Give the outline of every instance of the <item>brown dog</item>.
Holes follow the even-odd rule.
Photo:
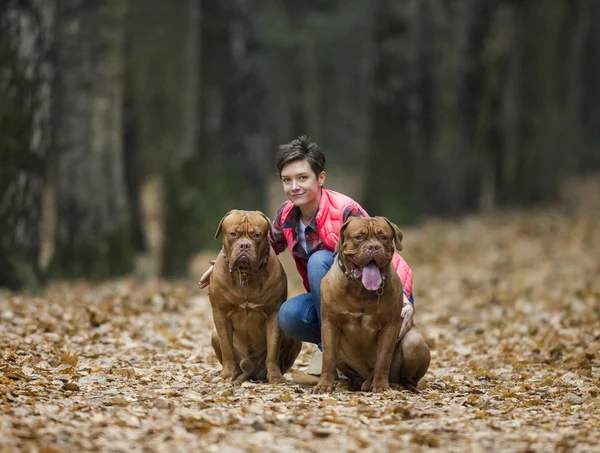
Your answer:
[[[401,281],[393,267],[392,260],[395,249],[402,250],[402,232],[384,217],[366,218],[351,217],[340,229],[340,239],[336,248],[337,260],[321,282],[321,296],[323,364],[321,377],[313,392],[320,393],[332,391],[336,367],[350,379],[350,389],[379,392],[390,389],[390,383],[399,384],[414,391],[418,382],[427,371],[430,361],[430,350],[414,324],[402,339],[398,339],[402,319],[403,289]]]
[[[287,299],[287,279],[282,265],[267,240],[272,224],[262,212],[232,210],[219,223],[215,238],[223,234],[223,249],[216,260],[210,277],[209,296],[212,307],[215,329],[212,335],[212,345],[219,361],[224,365],[219,377],[242,382],[248,379],[278,383],[284,381],[283,375],[293,364],[301,349],[301,342],[284,336],[279,327],[277,318],[280,306]]]

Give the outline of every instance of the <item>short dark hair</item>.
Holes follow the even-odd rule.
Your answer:
[[[293,140],[289,143],[280,146],[276,158],[276,167],[279,175],[281,178],[281,173],[284,166],[291,162],[299,160],[306,160],[317,177],[325,168],[326,159],[324,155],[317,144],[311,140],[310,136],[302,135]]]

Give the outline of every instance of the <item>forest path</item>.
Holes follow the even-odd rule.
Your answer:
[[[426,221],[417,229],[405,229],[405,256],[415,272],[416,320],[432,348],[432,363],[416,394],[396,390],[384,395],[348,392],[341,381],[333,395],[312,395],[309,388],[289,383],[277,386],[252,383],[235,386],[216,377],[220,368],[209,345],[212,318],[206,292],[198,292],[194,281],[139,284],[127,279],[96,284],[77,282],[50,284],[41,297],[0,291],[0,451],[63,452],[105,451],[110,452],[317,452],[452,451],[577,452],[600,451],[600,221],[597,182],[591,181],[583,197],[579,185],[570,201],[558,207],[471,217],[452,222]],[[298,371],[306,367],[315,346],[306,344],[294,367]],[[296,282],[290,292],[299,291]]]

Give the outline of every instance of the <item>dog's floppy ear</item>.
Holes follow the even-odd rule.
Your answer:
[[[402,241],[403,239],[403,232],[393,223],[386,218],[382,217],[388,224],[391,228],[393,232],[394,238],[394,243],[397,250],[398,251],[402,251],[403,249]]]
[[[272,227],[272,223],[270,219],[262,212],[260,211],[256,211],[267,221],[268,225],[268,234],[271,239],[273,236]]]
[[[349,217],[340,229],[339,238],[335,250],[336,253],[341,253],[343,248],[344,236],[345,231],[350,222],[352,221],[354,217]]]
[[[236,210],[231,210],[222,218],[219,224],[215,235],[215,239],[219,237],[221,235],[222,231],[222,226],[223,222],[229,215],[235,211]]]

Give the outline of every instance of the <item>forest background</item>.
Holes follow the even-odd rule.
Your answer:
[[[134,273],[146,276],[185,276],[198,252],[213,253],[220,245],[213,237],[219,219],[231,208],[264,210],[271,218],[284,198],[273,163],[277,147],[305,133],[320,144],[328,159],[328,187],[355,197],[373,215],[385,215],[401,226],[414,225],[431,216],[451,217],[554,202],[567,178],[600,170],[600,27],[600,2],[595,0],[356,0],[352,1],[200,0],[1,0],[0,13],[0,286],[38,288],[48,279],[83,277],[97,279]]]

